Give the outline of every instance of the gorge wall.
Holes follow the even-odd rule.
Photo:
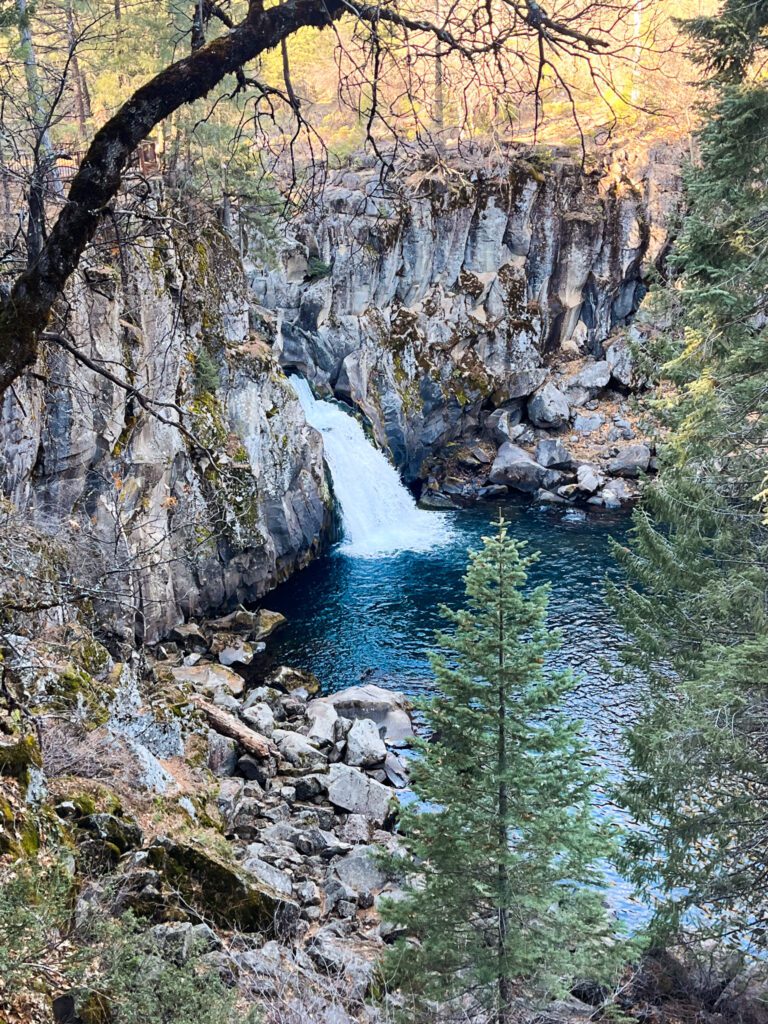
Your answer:
[[[564,376],[571,418],[596,392],[573,380],[586,364],[610,362],[608,376],[598,385],[625,388],[632,383],[625,336],[619,330],[631,321],[645,293],[650,272],[661,264],[681,198],[679,149],[662,145],[641,154],[615,153],[587,171],[566,152],[517,151],[495,161],[478,153],[476,163],[455,158],[438,167],[404,170],[382,187],[374,171],[341,171],[328,185],[322,207],[303,217],[288,238],[276,268],[255,257],[249,273],[253,295],[264,310],[281,364],[307,376],[321,391],[350,401],[367,415],[375,435],[410,481],[428,476],[423,463],[455,439],[487,436],[486,419],[496,408],[517,409],[550,379]]]
[[[319,435],[306,424],[301,408],[269,348],[249,333],[247,290],[239,258],[224,234],[205,216],[184,227],[181,212],[168,219],[157,216],[133,222],[131,243],[91,254],[68,289],[61,312],[66,319],[65,337],[93,364],[135,387],[147,402],[77,360],[53,341],[32,372],[5,395],[0,418],[0,484],[22,519],[53,535],[68,532],[70,545],[81,545],[86,582],[79,585],[125,635],[154,640],[182,619],[257,598],[322,549],[330,524],[330,500]],[[181,417],[187,434],[175,426]]]
[[[108,235],[92,250],[68,288],[58,316],[64,346],[50,340],[34,370],[5,395],[0,410],[0,487],[10,504],[4,509],[49,534],[67,535],[88,585],[77,585],[125,637],[155,641],[181,620],[253,602],[327,546],[333,526],[320,434],[308,426],[285,371],[300,371],[321,392],[351,401],[368,418],[378,444],[389,450],[407,480],[451,492],[467,491],[463,479],[450,491],[449,466],[456,442],[477,444],[464,461],[476,461],[486,483],[489,478],[525,490],[582,487],[592,494],[606,481],[596,458],[584,469],[559,449],[548,451],[545,466],[532,447],[549,433],[588,432],[590,417],[579,414],[634,383],[626,330],[642,298],[649,274],[662,261],[681,194],[678,153],[666,146],[634,158],[615,155],[587,172],[566,154],[520,151],[474,167],[456,157],[437,168],[402,168],[384,188],[372,170],[337,172],[317,207],[280,229],[277,258],[255,241],[244,262],[208,212],[150,201],[124,232],[131,236],[127,245]],[[633,436],[627,425],[617,427],[600,415],[599,445],[618,434]],[[76,360],[66,346],[74,346],[86,361]]]

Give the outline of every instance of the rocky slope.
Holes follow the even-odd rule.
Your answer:
[[[271,353],[249,330],[248,296],[239,258],[222,232],[199,210],[176,211],[175,217],[156,209],[155,216],[128,224],[133,240],[120,248],[105,246],[89,259],[69,287],[61,309],[65,337],[90,363],[77,362],[67,350],[52,342],[34,370],[5,395],[0,414],[0,487],[19,512],[51,534],[69,529],[72,543],[81,538],[90,595],[125,636],[154,640],[186,616],[254,600],[323,548],[332,521],[319,435],[307,425],[298,402]],[[111,374],[112,381],[94,371],[96,365]]]
[[[388,449],[410,483],[451,475],[442,464],[448,445],[459,440],[499,442],[499,426],[507,431],[522,421],[534,430],[584,433],[577,419],[586,404],[605,398],[613,416],[627,418],[617,404],[635,384],[626,331],[646,291],[648,278],[662,262],[681,197],[679,152],[661,145],[642,155],[613,154],[587,173],[566,153],[517,150],[495,160],[478,153],[476,164],[452,156],[440,167],[403,169],[384,187],[370,170],[340,172],[327,188],[323,206],[303,217],[286,240],[276,267],[255,257],[249,275],[252,293],[276,338],[275,351],[283,367],[299,370],[321,390],[351,402],[367,416],[377,441]]]

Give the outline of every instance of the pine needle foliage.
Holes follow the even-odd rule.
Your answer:
[[[655,407],[666,432],[658,481],[647,489],[629,548],[618,550],[630,583],[613,597],[632,639],[624,653],[627,668],[648,683],[648,705],[630,736],[631,770],[622,796],[640,827],[626,842],[625,861],[639,887],[656,906],[656,927],[660,938],[685,928],[758,951],[764,947],[768,910],[765,852],[768,839],[768,530],[766,526],[766,425],[768,421],[768,200],[765,172],[768,161],[768,88],[749,77],[765,43],[768,3],[725,3],[720,17],[693,22],[692,33],[713,76],[711,103],[700,137],[702,163],[688,174],[689,213],[675,253],[684,313],[676,357],[661,369],[672,395]]]
[[[611,846],[607,828],[595,822],[592,793],[598,780],[581,735],[581,724],[557,709],[574,684],[570,674],[546,669],[546,658],[559,646],[559,635],[546,627],[547,586],[526,592],[527,571],[535,556],[524,556],[501,518],[493,536],[484,538],[482,549],[470,553],[465,583],[467,603],[463,611],[442,610],[452,629],[438,635],[439,651],[431,656],[437,695],[423,706],[432,740],[421,743],[411,782],[419,802],[402,812],[402,829],[407,855],[395,865],[406,880],[406,897],[384,905],[384,913],[408,936],[394,947],[386,966],[393,981],[420,1007],[434,1001],[471,1011],[482,1009],[500,1024],[512,1020],[517,998],[562,993],[574,977],[610,970],[611,930],[602,902],[597,864]]]

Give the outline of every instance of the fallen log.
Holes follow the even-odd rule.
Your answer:
[[[198,694],[194,694],[189,697],[190,702],[202,711],[206,717],[209,724],[214,731],[222,735],[235,740],[246,752],[260,759],[266,759],[272,755],[277,755],[278,751],[269,741],[266,737],[244,725],[236,717],[213,704]]]

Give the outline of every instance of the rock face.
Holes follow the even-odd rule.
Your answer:
[[[65,331],[80,352],[134,383],[153,404],[153,416],[125,391],[52,345],[40,358],[39,375],[27,376],[5,395],[0,411],[0,490],[26,515],[55,533],[61,522],[80,524],[98,577],[99,552],[128,568],[124,576],[111,576],[102,611],[117,620],[118,631],[152,640],[186,617],[253,601],[322,549],[330,524],[330,498],[324,474],[320,436],[307,425],[298,401],[269,350],[249,328],[247,288],[239,258],[217,225],[204,222],[193,239],[168,223],[121,254],[122,266],[85,264],[67,291],[69,310]],[[175,427],[181,409],[186,436]]]
[[[323,207],[308,213],[286,240],[278,268],[264,266],[255,252],[251,283],[254,298],[276,325],[276,350],[283,366],[303,373],[322,391],[350,401],[366,413],[378,442],[388,449],[409,482],[423,476],[423,460],[444,450],[448,441],[477,435],[487,410],[527,398],[545,384],[541,397],[549,397],[547,364],[554,357],[592,356],[595,362],[576,398],[587,402],[593,390],[613,379],[623,385],[632,379],[626,347],[605,348],[615,327],[629,323],[644,294],[646,273],[663,257],[668,241],[668,226],[680,203],[679,153],[662,145],[636,159],[620,154],[586,175],[569,155],[557,151],[544,165],[534,153],[518,150],[482,171],[452,155],[449,179],[425,168],[404,169],[383,188],[371,172],[340,171],[328,186]],[[531,420],[560,427],[568,418],[566,397],[553,401],[533,400]],[[515,425],[514,417],[491,422],[487,435],[500,444]]]

